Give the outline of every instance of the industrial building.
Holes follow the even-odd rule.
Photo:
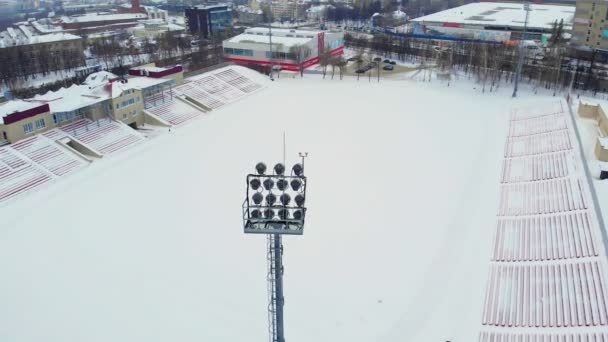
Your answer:
[[[344,53],[344,32],[285,29],[272,29],[272,56],[271,54],[270,37],[268,28],[249,28],[243,33],[223,42],[224,59],[246,65],[251,64],[266,66],[274,65],[279,66],[284,70],[297,71],[307,68],[319,62],[319,56],[322,51],[329,51],[331,56],[338,56]]]
[[[214,5],[210,6],[196,6],[185,9],[186,25],[190,33],[200,35],[204,38],[208,38],[217,32],[220,32],[229,27],[232,27],[232,10],[226,5]]]
[[[523,4],[491,2],[481,2],[479,3],[472,3],[421,17],[412,20],[412,30],[414,34],[442,37],[450,37],[460,39],[468,39],[503,42],[511,40],[519,40],[524,30],[526,14]],[[555,22],[563,21],[563,27],[565,31],[571,31],[574,18],[575,8],[571,6],[529,4],[530,9],[525,39],[541,41],[549,38]]]
[[[573,32],[572,42],[577,45],[599,50],[608,50],[608,27],[606,23],[608,20],[608,2],[604,1],[582,0],[576,1],[576,9]]]

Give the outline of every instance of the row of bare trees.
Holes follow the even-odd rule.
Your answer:
[[[433,65],[437,72],[448,74],[457,70],[463,71],[469,78],[474,76],[480,84],[482,91],[495,91],[501,83],[513,81],[520,50],[518,46],[514,45],[472,41],[455,41],[438,45],[435,41],[404,36],[381,34],[375,35],[371,38],[345,34],[345,45],[356,50],[365,50],[382,56],[425,65]],[[522,71],[522,78],[537,88],[552,89],[554,94],[572,84],[575,89],[578,87],[597,91],[601,89],[603,71],[599,70],[599,64],[592,64],[580,59],[573,51],[568,49],[562,35],[563,23],[555,22],[551,37],[545,47],[532,49],[523,46],[520,51],[524,56]]]

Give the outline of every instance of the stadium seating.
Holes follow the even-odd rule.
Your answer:
[[[573,132],[561,102],[556,102],[548,105],[516,110],[511,115],[509,134],[505,147],[501,178],[499,207],[482,316],[482,327],[479,342],[608,342],[608,281],[607,262],[596,213],[588,198],[588,190],[574,146]],[[600,333],[589,329],[600,329]]]

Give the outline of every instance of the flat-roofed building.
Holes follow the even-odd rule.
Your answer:
[[[47,33],[42,33],[33,25],[23,23],[0,32],[0,67],[5,75],[21,76],[83,66],[85,62],[83,38],[73,34],[48,30]]]
[[[280,67],[285,70],[296,71],[307,68],[319,62],[320,52],[327,51],[333,56],[343,55],[344,45],[344,37],[343,32],[308,30],[280,29],[272,29],[272,56],[270,52],[270,38],[268,28],[257,27],[248,29],[242,34],[238,35],[223,42],[224,54],[224,59],[236,62],[244,65],[255,64],[266,66],[272,64]]]
[[[413,33],[431,36],[445,36],[457,38],[497,41],[519,40],[524,30],[526,12],[523,4],[513,3],[485,2],[472,3],[413,19],[412,23]],[[571,31],[574,18],[575,8],[571,6],[530,4],[530,10],[525,40],[542,40],[549,37],[555,24],[563,20],[563,29],[567,32]]]

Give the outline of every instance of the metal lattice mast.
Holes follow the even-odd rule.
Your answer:
[[[267,235],[267,280],[268,302],[268,328],[269,332],[270,342],[277,342],[277,330],[276,311],[275,288],[275,271],[274,242],[274,235]]]

